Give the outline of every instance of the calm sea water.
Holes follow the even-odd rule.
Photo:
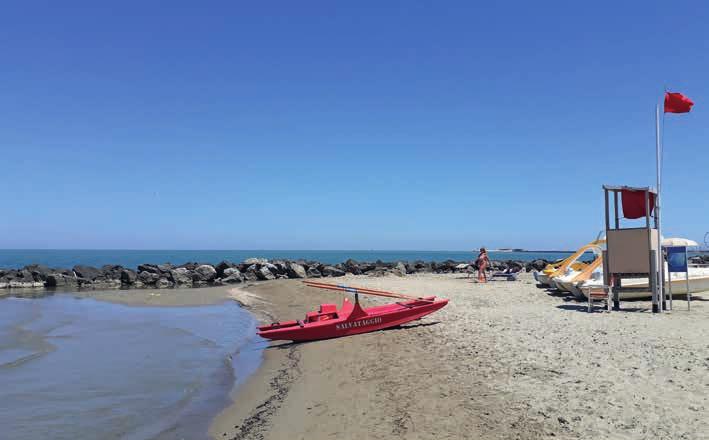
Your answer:
[[[274,259],[300,259],[313,260],[333,264],[343,262],[350,258],[360,261],[373,261],[380,260],[388,262],[399,261],[443,261],[447,260],[464,261],[473,260],[478,256],[471,251],[373,251],[339,250],[324,251],[302,250],[0,250],[0,268],[18,268],[35,263],[60,268],[70,268],[77,264],[91,265],[99,267],[106,264],[117,264],[131,268],[143,263],[152,263],[157,264],[169,262],[175,264],[190,262],[196,262],[216,264],[223,260],[239,262],[251,257]],[[529,261],[539,258],[550,260],[567,257],[570,253],[564,252],[490,252],[491,259]]]
[[[262,344],[256,340],[254,318],[234,303],[196,307],[136,307],[111,304],[62,294],[36,299],[5,298],[0,302],[0,438],[17,440],[46,438],[57,439],[147,439],[176,438],[199,439],[207,438],[208,424],[213,416],[228,403],[228,395],[235,383],[254,371],[260,362]]]

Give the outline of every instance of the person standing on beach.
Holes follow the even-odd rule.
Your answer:
[[[484,247],[480,248],[480,252],[476,260],[476,264],[478,268],[478,282],[483,283],[487,282],[487,278],[486,269],[491,264],[486,250]]]

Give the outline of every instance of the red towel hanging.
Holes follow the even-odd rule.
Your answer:
[[[622,202],[623,216],[628,219],[635,219],[647,216],[646,214],[645,191],[621,190],[622,198]],[[649,197],[650,214],[652,214],[655,204],[655,194],[650,192]]]

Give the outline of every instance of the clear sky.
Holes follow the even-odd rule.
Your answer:
[[[603,226],[603,184],[654,185],[654,106],[666,88],[687,94],[697,103],[691,114],[667,116],[665,136],[665,235],[686,236],[701,241],[709,226],[709,7],[706,2],[571,2],[393,2],[357,1],[177,2],[16,1],[4,2],[0,14],[0,187],[2,193],[0,248],[337,249],[468,249],[474,246],[569,249],[592,239]]]

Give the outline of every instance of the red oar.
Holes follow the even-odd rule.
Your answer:
[[[393,292],[383,291],[371,289],[332,284],[305,280],[304,283],[309,286],[324,289],[360,294],[364,294],[378,296],[411,300],[425,300],[429,301],[431,300],[401,294]]]

